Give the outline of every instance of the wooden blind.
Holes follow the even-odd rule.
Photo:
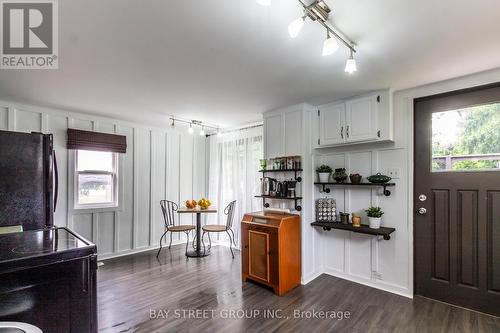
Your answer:
[[[80,130],[70,128],[67,131],[68,140],[67,141],[67,149],[77,149],[97,151],[103,151],[121,153],[126,153],[127,144],[126,141],[126,136],[104,133]]]

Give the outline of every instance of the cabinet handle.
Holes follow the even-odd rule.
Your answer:
[[[343,131],[344,127],[342,125],[340,133],[341,135],[342,140],[344,138]]]
[[[347,125],[346,130],[346,135],[348,139],[349,137],[349,125]]]

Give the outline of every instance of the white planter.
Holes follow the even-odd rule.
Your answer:
[[[321,183],[325,183],[329,182],[330,173],[318,173],[319,181]]]
[[[369,221],[369,227],[373,229],[379,229],[381,225],[381,217],[378,218],[374,217],[368,217]]]

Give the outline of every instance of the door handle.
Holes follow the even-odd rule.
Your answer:
[[[344,127],[342,125],[340,133],[341,135],[342,140],[344,137],[343,131]]]
[[[346,130],[346,135],[348,139],[349,137],[349,125],[347,125]]]
[[[419,208],[417,212],[418,212],[419,215],[425,215],[427,213],[427,209],[423,207],[422,207],[420,208]]]

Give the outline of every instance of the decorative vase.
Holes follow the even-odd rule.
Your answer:
[[[362,179],[362,176],[358,174],[351,174],[349,177],[352,184],[360,184]]]
[[[340,212],[340,217],[342,225],[343,224],[348,224],[349,222],[349,215],[351,214],[347,213]]]
[[[355,227],[360,227],[361,225],[361,217],[353,214],[352,219],[352,226]]]
[[[261,170],[266,170],[267,166],[267,159],[260,159],[260,162]]]
[[[373,229],[379,229],[381,225],[381,217],[368,217],[369,219],[369,227]]]
[[[348,177],[347,173],[345,168],[337,168],[334,173],[333,176],[334,180],[338,183],[343,183]]]
[[[329,181],[330,173],[326,173],[320,172],[322,173],[318,173],[319,181],[321,183],[328,183]]]

